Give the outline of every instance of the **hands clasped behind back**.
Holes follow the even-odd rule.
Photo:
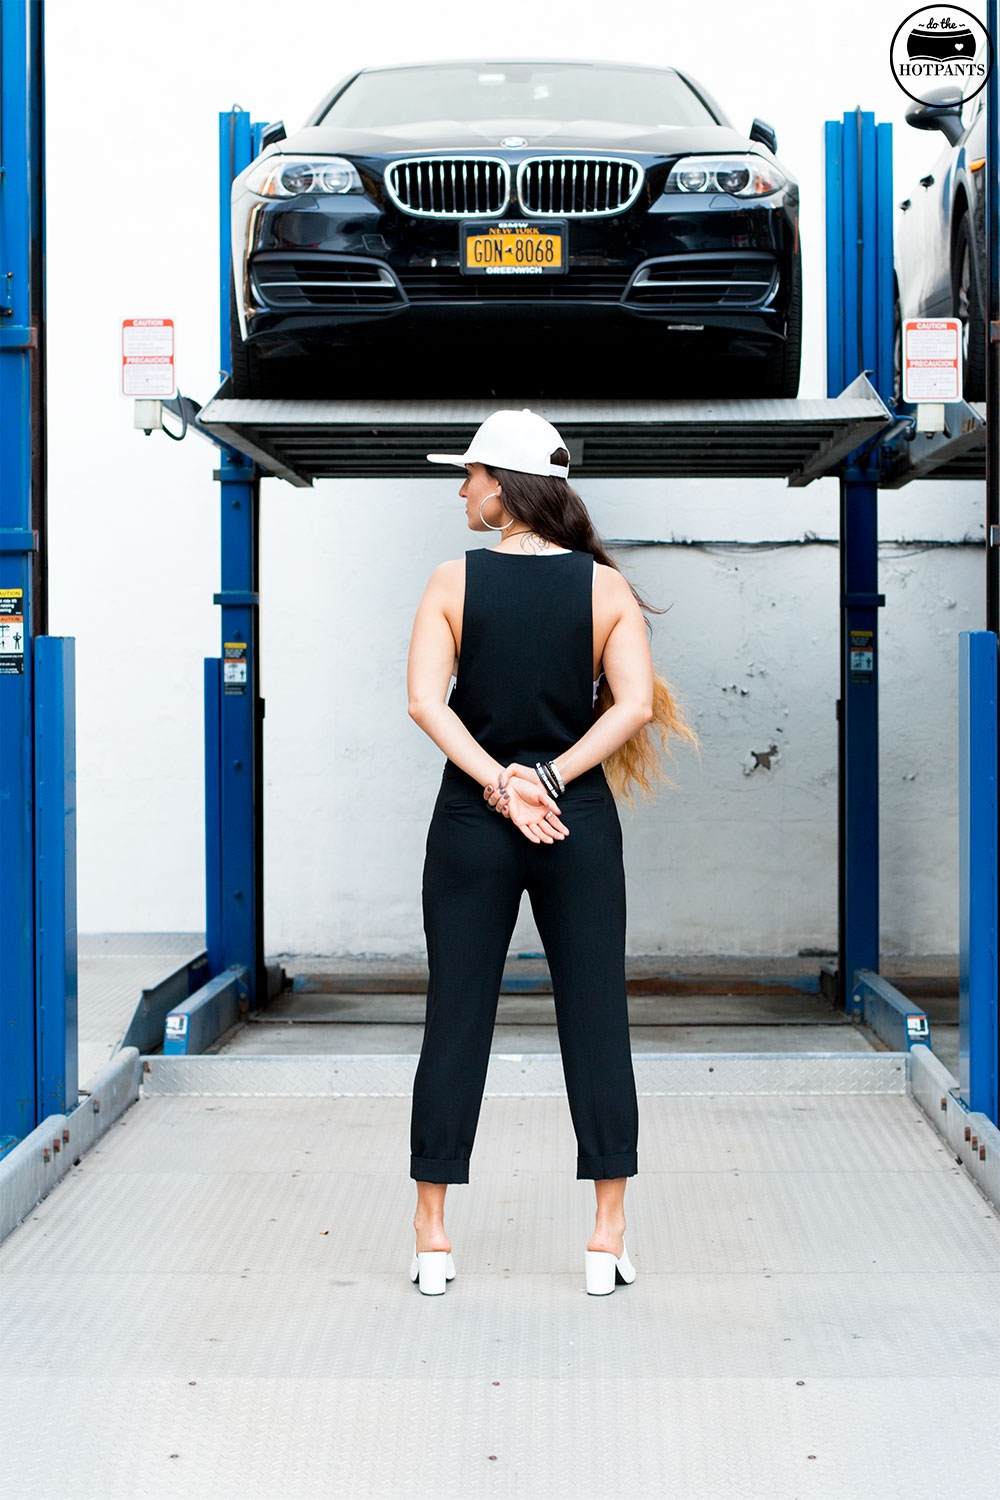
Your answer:
[[[512,762],[498,778],[497,785],[488,784],[484,789],[484,798],[495,811],[510,819],[530,842],[551,844],[567,837],[570,831],[559,817],[559,807],[542,785],[535,771]]]

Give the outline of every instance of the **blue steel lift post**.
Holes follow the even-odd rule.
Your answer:
[[[1000,630],[1000,159],[1000,73],[997,62],[1000,39],[1000,2],[988,0],[987,21],[992,47],[993,66],[986,84],[987,127],[986,193],[987,275],[986,297],[987,341],[986,420],[987,428],[986,463],[986,629],[996,635]]]
[[[877,442],[850,456],[840,478],[840,697],[838,705],[838,820],[839,854],[838,986],[841,1003],[853,1014],[861,1010],[854,988],[858,971],[879,971],[878,609],[885,602],[877,587],[877,496],[881,442]],[[864,370],[888,406],[893,398],[893,285],[891,124],[875,125],[874,115],[857,110],[826,124],[827,387],[833,396]]]
[[[0,7],[0,632],[0,861],[0,1157],[49,1115],[75,1109],[78,1099],[77,1052],[76,869],[73,640],[46,637],[45,382],[43,34],[44,9],[36,0],[2,0]]]
[[[262,829],[263,817],[262,735],[263,701],[260,697],[259,642],[259,469],[249,458],[223,448],[217,473],[221,498],[221,590],[213,598],[221,609],[222,658],[205,662],[206,791],[206,944],[212,977],[235,965],[249,971],[250,1004],[265,993],[264,966]],[[231,249],[230,244],[230,189],[233,178],[248,165],[259,148],[261,125],[252,125],[248,113],[235,109],[219,116],[220,207],[220,370],[231,373],[230,318]]]
[[[1000,627],[1000,72],[997,65],[1000,19],[999,0],[988,0],[987,17],[992,66],[986,84],[987,128],[986,179],[986,266],[985,326],[979,334],[986,339],[986,630],[961,633],[959,660],[959,888],[960,969],[959,986],[959,1101],[967,1111],[978,1112],[1000,1125],[1000,984],[998,980],[998,892],[1000,888],[1000,831],[998,703],[998,631]]]
[[[1000,982],[998,978],[998,889],[1000,885],[1000,829],[998,707],[998,633],[1000,629],[1000,61],[1000,2],[988,0],[987,17],[992,66],[986,84],[987,130],[986,191],[987,279],[985,303],[986,371],[986,631],[963,633],[960,667],[960,1085],[965,1104],[1000,1125]]]
[[[959,909],[960,971],[959,994],[959,1097],[967,1109],[985,1115],[999,1125],[998,1102],[997,924],[998,920],[998,737],[997,636],[991,631],[964,631],[960,638],[959,687]]]

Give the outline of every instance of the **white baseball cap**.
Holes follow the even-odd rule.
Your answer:
[[[465,453],[458,455],[432,453],[427,455],[428,461],[464,467],[467,463],[480,462],[491,467],[541,475],[568,478],[569,466],[550,462],[550,453],[567,446],[555,426],[527,408],[521,410],[502,410],[495,412],[480,425]]]

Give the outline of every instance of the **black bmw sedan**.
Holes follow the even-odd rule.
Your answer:
[[[743,136],[699,84],[675,69],[564,61],[483,61],[363,69],[337,86],[295,135],[270,126],[264,151],[233,183],[233,389],[235,395],[412,394],[715,394],[796,395],[800,373],[801,285],[797,183],[777,158],[775,132],[760,119]]]

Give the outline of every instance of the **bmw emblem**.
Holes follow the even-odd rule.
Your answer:
[[[510,149],[516,149],[525,147],[529,144],[526,138],[518,136],[509,136],[501,139],[499,143],[501,148]]]

